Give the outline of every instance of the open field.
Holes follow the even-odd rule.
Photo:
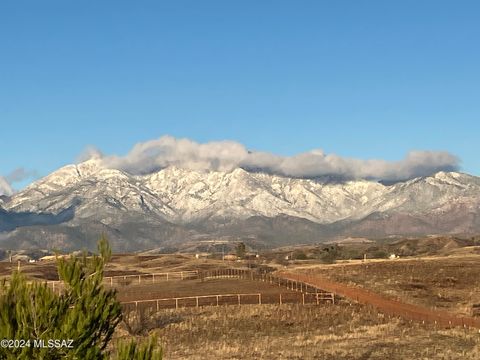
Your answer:
[[[480,255],[465,255],[463,256],[416,258],[379,261],[356,262],[351,264],[315,265],[306,267],[296,266],[296,270],[313,274],[317,274],[332,280],[361,287],[405,302],[424,306],[434,309],[444,310],[466,316],[472,315],[472,305],[480,303]]]
[[[280,265],[281,270],[306,272],[319,275],[338,282],[362,287],[404,302],[423,306],[433,309],[443,310],[466,316],[472,315],[472,305],[480,303],[480,255],[467,253],[460,255],[452,256],[413,258],[404,258],[393,260],[356,260],[334,264],[319,264],[312,260],[291,262],[285,267]],[[114,255],[105,272],[105,276],[137,275],[158,272],[204,270],[246,266],[246,262],[232,262],[209,259],[197,259],[191,254],[172,254],[170,255]],[[127,286],[118,286],[120,299],[124,301],[159,298],[226,293],[257,293],[260,285],[256,282],[250,285],[244,284],[235,291],[230,291],[237,286],[228,281],[212,282],[193,281],[186,284],[176,285],[172,282],[160,286],[136,285],[134,281]],[[52,280],[57,278],[55,261],[30,263],[21,263],[21,270],[30,277]],[[16,264],[5,262],[0,262],[0,276],[8,276]],[[265,265],[280,267],[273,261],[264,260],[257,263]]]
[[[236,298],[230,303],[220,301],[219,306],[192,307],[175,310],[163,309],[155,313],[155,308],[138,306],[138,311],[126,312],[125,321],[117,332],[116,337],[135,336],[142,337],[151,332],[156,333],[160,342],[165,346],[166,359],[272,359],[410,359],[480,359],[480,342],[478,330],[458,328],[446,329],[433,325],[424,325],[379,313],[373,307],[341,302],[335,305],[324,304],[316,305],[235,305]],[[402,301],[465,315],[471,315],[471,305],[479,301],[480,281],[477,276],[480,269],[480,256],[462,253],[462,256],[412,258],[407,259],[355,261],[326,265],[311,260],[290,262],[285,266],[266,260],[254,264],[275,267],[283,271],[308,273],[343,283],[362,287]],[[270,283],[236,278],[215,278],[161,281],[154,283],[136,283],[135,276],[132,280],[117,284],[119,301],[130,301],[218,294],[262,293],[265,299],[287,293],[296,296],[302,294]],[[247,262],[232,262],[207,259],[196,259],[191,255],[115,255],[106,270],[105,276],[117,276],[239,267],[246,268]],[[57,278],[55,261],[22,264],[22,271],[29,276],[52,280]],[[0,267],[0,272],[4,277],[17,265],[3,262]],[[199,305],[213,305],[207,301]],[[252,303],[258,301],[252,297]]]
[[[212,279],[204,280],[194,279],[196,280],[172,281],[154,284],[136,285],[131,285],[118,288],[118,297],[121,302],[151,299],[166,298],[183,297],[201,295],[224,294],[261,293],[266,295],[270,294],[289,293],[294,293],[286,288],[261,282],[237,279]]]
[[[142,337],[149,333],[157,334],[159,342],[163,344],[167,359],[359,359],[472,359],[480,358],[479,333],[462,329],[439,329],[384,316],[371,308],[357,305],[338,305],[308,306],[290,305],[256,305],[219,307],[185,308],[178,310],[163,310],[156,314],[143,315],[143,319],[135,324],[135,319],[128,321],[136,337]],[[119,337],[131,336],[123,323],[115,336]]]
[[[231,267],[234,262],[230,262],[211,259],[196,259],[194,255],[190,254],[149,255],[137,255],[131,254],[121,255],[117,254],[112,256],[111,261],[106,265],[105,273],[105,277],[114,276],[133,275],[146,274],[160,272],[174,272],[198,270],[206,270]],[[46,280],[58,280],[55,260],[49,260],[47,261],[40,261],[33,263],[29,263],[21,262],[20,267],[21,271],[29,277]],[[0,277],[8,277],[18,266],[17,262],[11,263],[3,260],[0,264]]]

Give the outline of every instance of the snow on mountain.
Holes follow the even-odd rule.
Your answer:
[[[65,166],[43,178],[31,184],[25,189],[14,196],[9,203],[9,208],[16,210],[25,210],[40,211],[33,206],[37,202],[42,200],[50,195],[65,192],[66,190],[99,171],[102,169],[101,160],[97,159],[92,159],[77,165],[69,165]]]
[[[210,172],[204,173],[172,168],[168,168],[145,178],[146,186],[160,198],[174,209],[183,221],[189,221],[205,217],[237,217],[244,218],[257,215],[271,217],[277,216],[282,214],[292,216],[305,218],[315,222],[326,223],[356,215],[357,210],[364,204],[380,195],[384,189],[383,185],[372,182],[360,181],[341,184],[324,184],[310,180],[288,178],[271,175],[252,173],[239,169],[227,173],[221,172]]]
[[[23,191],[13,196],[6,206],[10,211],[48,212],[56,213],[69,206],[77,199],[81,203],[79,215],[85,217],[92,216],[101,206],[112,207],[125,211],[151,212],[172,222],[187,223],[207,218],[247,218],[251,216],[273,217],[283,215],[304,218],[317,223],[330,223],[345,219],[359,219],[373,212],[401,211],[411,213],[422,213],[448,206],[454,202],[474,205],[479,203],[480,179],[466,174],[441,172],[426,178],[419,178],[389,186],[376,182],[363,180],[332,183],[306,179],[296,179],[258,173],[251,173],[239,168],[229,172],[203,172],[170,167],[146,176],[134,176],[118,170],[103,168],[100,161],[95,159],[76,165],[68,165],[29,186]]]
[[[343,227],[363,223],[361,230],[375,232],[378,226],[384,227],[386,219],[396,219],[396,223],[415,224],[415,231],[420,231],[425,222],[425,231],[429,231],[451,214],[452,218],[459,219],[466,214],[473,214],[469,225],[465,223],[461,227],[449,226],[453,229],[476,229],[480,203],[480,178],[456,172],[440,172],[430,177],[418,178],[387,186],[377,182],[364,180],[340,182],[290,178],[260,173],[253,173],[238,169],[228,172],[202,172],[169,167],[148,175],[136,176],[117,170],[105,168],[100,159],[92,159],[80,164],[65,166],[19,192],[0,205],[10,213],[41,214],[59,215],[69,209],[75,214],[64,223],[66,227],[87,226],[89,222],[98,222],[120,233],[121,224],[133,220],[142,222],[145,227],[156,226],[157,232],[151,231],[144,237],[152,237],[158,240],[164,236],[157,230],[168,225],[169,234],[186,234],[175,230],[179,226],[191,232],[194,226],[213,224],[214,228],[234,222],[243,221],[254,217],[304,219],[313,224],[329,225],[342,224]]]

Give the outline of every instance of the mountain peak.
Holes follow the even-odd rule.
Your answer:
[[[249,236],[263,236],[270,241],[285,237],[282,223],[299,226],[288,241],[294,242],[297,235],[307,228],[312,230],[310,239],[343,234],[368,236],[372,234],[413,234],[480,229],[480,223],[475,212],[480,206],[480,178],[453,172],[440,172],[429,177],[419,178],[387,186],[369,180],[333,181],[320,181],[316,179],[300,179],[247,171],[240,168],[227,172],[192,170],[171,166],[149,175],[135,175],[106,167],[99,157],[74,165],[67,165],[31,185],[1,205],[9,214],[24,214],[27,224],[35,223],[35,216],[49,219],[53,216],[63,235],[54,234],[52,239],[62,238],[87,231],[104,231],[96,227],[99,223],[110,226],[113,236],[121,237],[123,242],[136,241],[152,243],[177,237],[183,239],[202,235],[217,236],[229,235],[228,231],[239,231]],[[28,227],[18,221],[8,228]],[[37,239],[38,235],[32,230],[32,235],[20,234]]]
[[[87,177],[100,170],[105,168],[102,159],[99,157],[95,157],[80,163],[76,165],[76,168],[81,178],[82,177]]]

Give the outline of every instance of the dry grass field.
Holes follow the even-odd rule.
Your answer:
[[[362,287],[408,303],[422,305],[430,308],[444,310],[462,315],[472,315],[472,305],[480,303],[480,255],[464,255],[460,256],[418,258],[377,261],[368,261],[364,263],[358,262],[350,264],[317,265],[306,268],[299,266],[298,270],[320,275],[336,281]]]
[[[149,334],[156,334],[159,342],[163,345],[166,359],[334,359],[342,360],[365,359],[480,359],[480,347],[478,332],[459,329],[439,329],[384,316],[367,307],[343,304],[339,305],[310,306],[294,305],[258,305],[185,308],[178,310],[164,310],[156,314],[143,315],[144,319],[135,325],[135,318],[128,320],[134,335],[140,338]],[[132,336],[123,323],[116,336],[121,337]]]
[[[247,305],[211,306],[161,310],[157,312],[150,308],[145,308],[125,314],[125,319],[116,333],[116,337],[143,337],[153,333],[164,347],[166,359],[412,359],[480,359],[480,335],[477,330],[460,328],[444,329],[386,316],[369,307],[349,303],[345,301],[334,305]],[[312,260],[289,263],[287,267],[275,265],[283,270],[307,272],[348,284],[363,287],[402,301],[471,316],[471,305],[480,302],[480,256],[462,253],[462,256],[433,257],[330,264],[315,264]],[[228,293],[251,293],[274,294],[289,292],[286,288],[254,281],[221,278],[217,279],[195,279],[142,284],[131,283],[118,286],[120,301]],[[241,263],[202,259],[196,259],[191,255],[163,255],[157,256],[115,255],[106,270],[106,276],[217,269],[246,265]],[[22,264],[21,270],[30,277],[52,280],[57,279],[55,261]],[[0,275],[7,276],[17,264],[0,263]],[[275,266],[274,261],[265,264]]]

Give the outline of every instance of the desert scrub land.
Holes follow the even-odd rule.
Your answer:
[[[136,336],[141,337],[154,333],[163,345],[166,359],[360,359],[480,359],[480,336],[476,330],[454,329],[438,329],[434,327],[409,322],[396,318],[389,318],[368,307],[347,304],[318,306],[290,305],[257,305],[187,308],[161,311],[157,314],[143,315],[141,321],[135,321],[136,316],[129,316],[129,328],[123,324],[116,337]]]
[[[325,277],[340,282],[352,285],[356,285],[399,300],[409,303],[421,305],[434,309],[439,309],[462,315],[472,316],[472,305],[480,303],[480,255],[467,255],[465,256],[420,258],[377,261],[368,261],[364,263],[324,265],[313,266],[308,269],[298,270]]]

